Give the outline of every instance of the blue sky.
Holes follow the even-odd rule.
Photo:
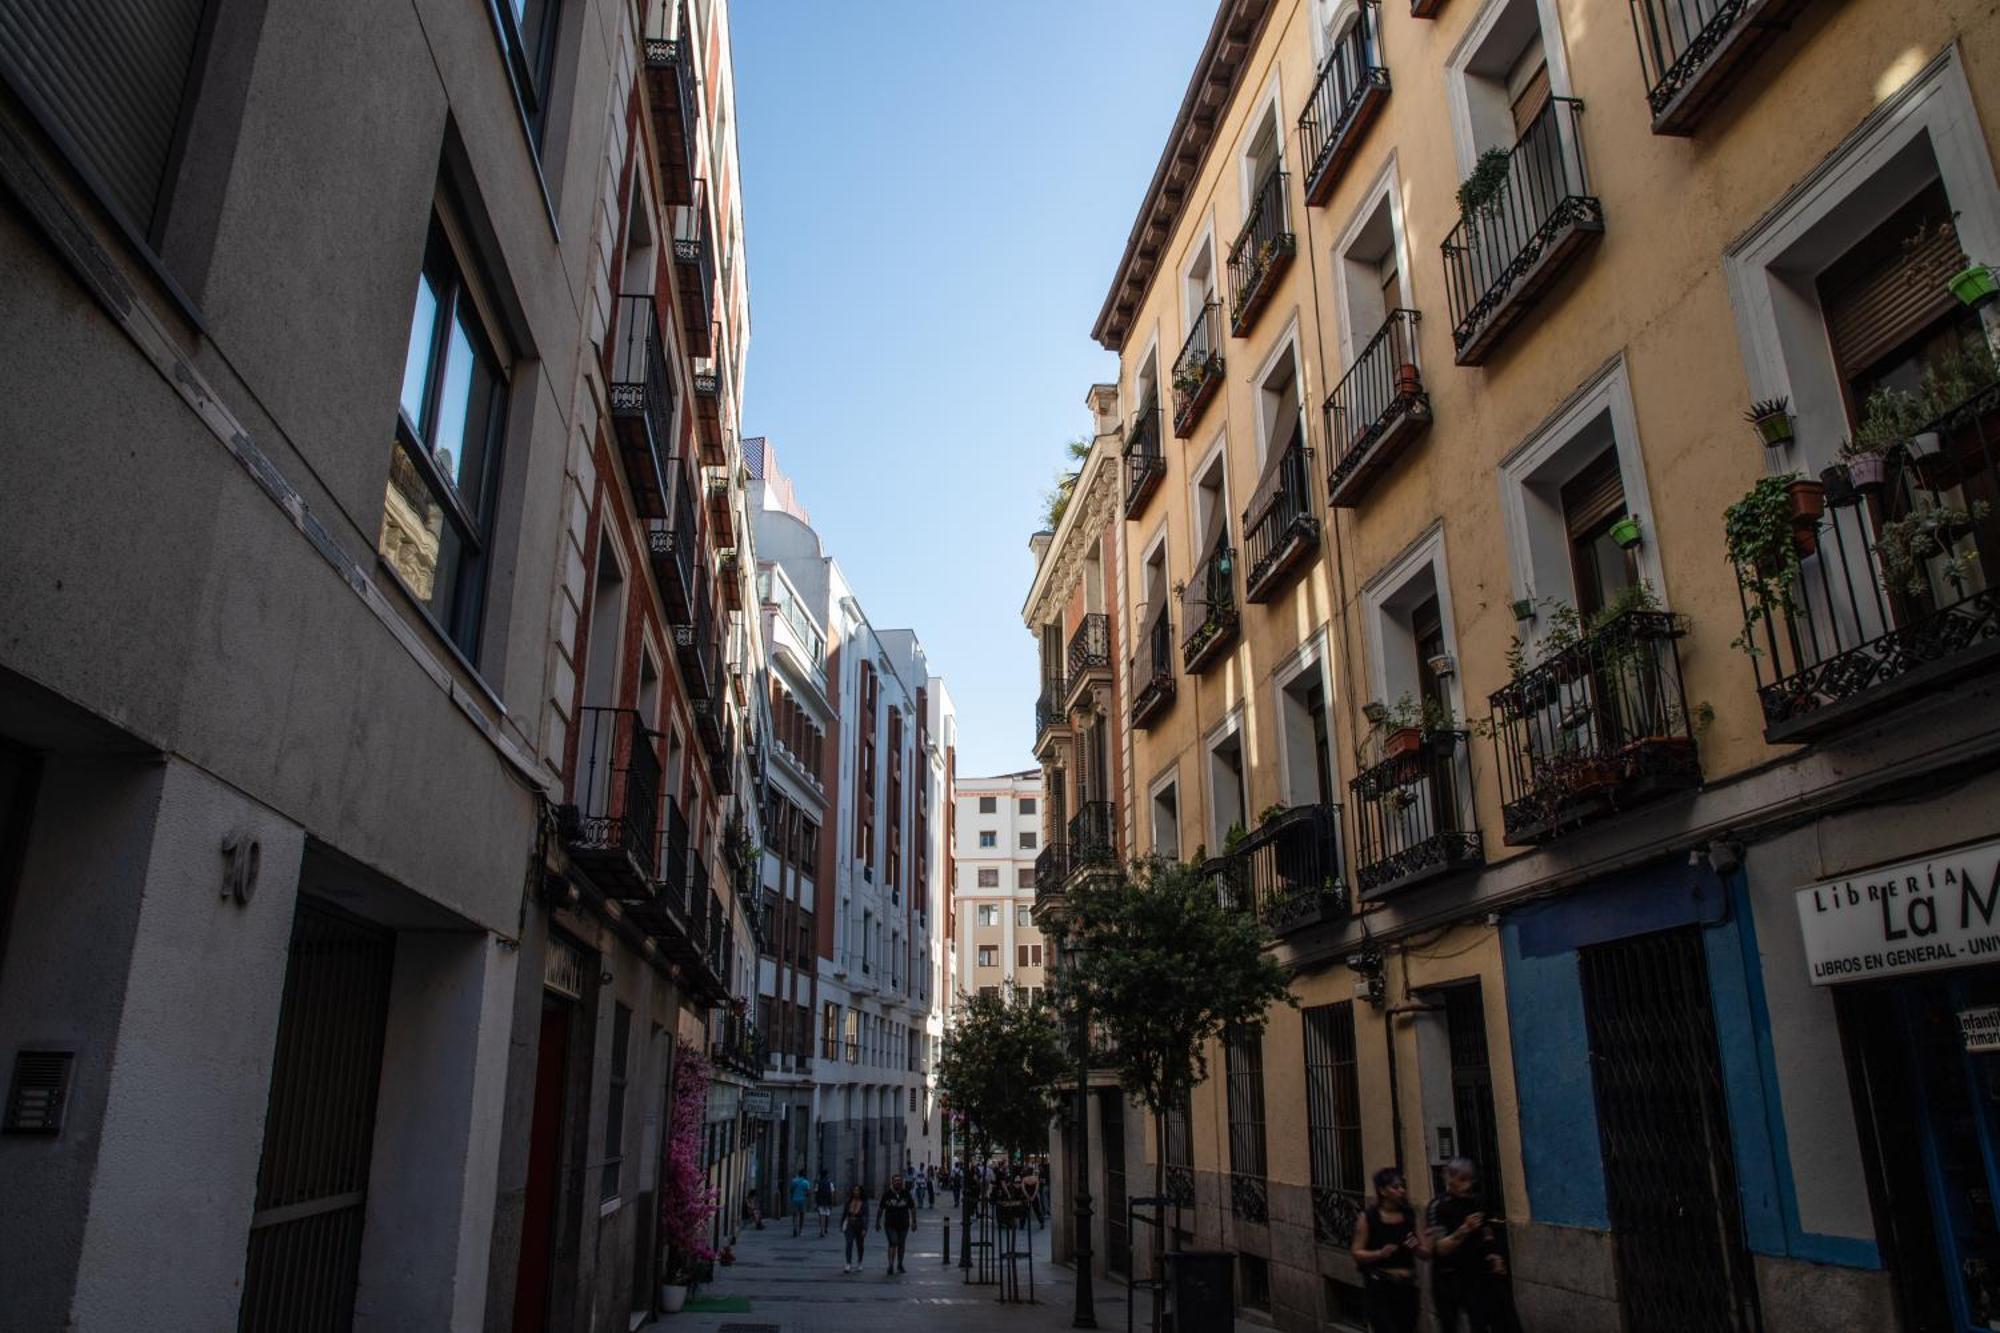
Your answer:
[[[1117,362],[1088,336],[1215,10],[1213,0],[735,0],[731,12],[753,329],[746,378],[745,434],[766,436],[877,627],[915,627],[958,704],[961,775],[1031,767],[1034,644],[1018,617],[1033,569],[1026,542],[1065,441],[1089,430],[1088,385],[1115,376]]]

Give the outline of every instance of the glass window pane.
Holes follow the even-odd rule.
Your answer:
[[[404,414],[421,435],[423,428],[423,398],[429,370],[438,306],[437,297],[427,274],[420,274],[406,359],[400,402]]]
[[[392,457],[381,531],[378,536],[378,551],[398,574],[410,591],[442,625],[449,626],[462,562],[463,544],[444,507],[426,485],[416,466],[401,447],[392,445]]]
[[[469,402],[473,387],[475,360],[472,344],[461,318],[454,318],[447,345],[442,387],[440,391],[436,426],[428,440],[441,472],[455,486],[460,485]]]

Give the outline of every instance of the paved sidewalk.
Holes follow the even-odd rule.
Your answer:
[[[870,1232],[863,1273],[842,1273],[842,1242],[836,1231],[821,1240],[813,1217],[805,1235],[793,1238],[789,1219],[767,1220],[765,1231],[745,1230],[737,1247],[737,1261],[697,1294],[703,1297],[742,1296],[752,1303],[749,1313],[683,1313],[660,1318],[646,1327],[666,1333],[887,1333],[913,1329],[928,1333],[1046,1333],[1070,1327],[1074,1293],[1068,1270],[1049,1266],[1049,1231],[1033,1231],[1035,1304],[999,1304],[998,1287],[963,1284],[958,1233],[953,1226],[951,1267],[941,1264],[941,1222],[950,1208],[919,1210],[917,1228],[908,1247],[905,1275],[885,1274],[886,1247],[881,1232]],[[1093,1285],[1099,1328],[1122,1332],[1126,1323],[1123,1283],[1098,1279]],[[1147,1309],[1142,1293],[1140,1315]]]

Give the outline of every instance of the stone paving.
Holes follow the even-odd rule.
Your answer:
[[[959,1267],[959,1233],[953,1228],[951,1267],[941,1263],[941,1221],[950,1211],[948,1194],[937,1209],[921,1209],[906,1259],[907,1273],[891,1277],[884,1272],[886,1249],[881,1232],[870,1232],[862,1273],[842,1273],[842,1242],[836,1230],[820,1239],[815,1218],[809,1218],[806,1235],[793,1238],[789,1219],[767,1220],[765,1231],[745,1230],[736,1248],[737,1261],[697,1294],[704,1297],[745,1296],[752,1306],[748,1313],[685,1312],[660,1318],[646,1327],[666,1333],[898,1333],[902,1330],[975,1333],[1043,1333],[1070,1328],[1074,1291],[1069,1270],[1049,1265],[1049,1231],[1037,1228],[1033,1233],[1035,1303],[1001,1304],[996,1286],[966,1285]],[[1098,1327],[1121,1331],[1127,1326],[1123,1284],[1099,1279],[1093,1284]],[[1022,1291],[1027,1292],[1027,1267],[1022,1263]],[[1147,1307],[1142,1293],[1140,1327]]]

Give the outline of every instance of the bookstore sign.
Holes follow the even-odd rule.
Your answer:
[[[1799,889],[1796,899],[1812,984],[1823,985],[2000,961],[2000,839]]]

